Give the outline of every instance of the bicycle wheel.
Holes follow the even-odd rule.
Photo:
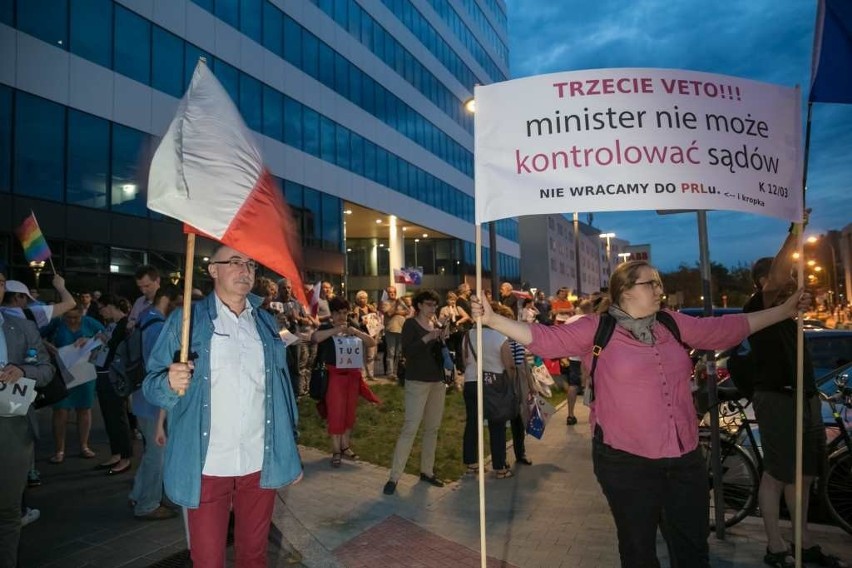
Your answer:
[[[750,454],[740,446],[725,440],[721,440],[721,456],[722,482],[725,526],[729,527],[741,521],[746,517],[753,513],[757,506],[758,497],[759,479],[758,471]],[[710,529],[715,531],[715,499],[709,437],[701,440],[707,465],[709,489],[710,509]]]
[[[840,527],[852,535],[852,453],[848,451],[831,460],[826,471],[825,479],[821,484],[823,501],[826,505],[828,511]]]

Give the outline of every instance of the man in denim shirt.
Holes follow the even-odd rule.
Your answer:
[[[164,472],[165,491],[175,503],[187,507],[192,559],[197,566],[223,566],[229,513],[232,508],[235,516],[235,546],[237,566],[265,566],[268,535],[276,489],[299,480],[303,471],[296,444],[297,409],[289,383],[284,346],[272,315],[258,308],[261,299],[249,294],[254,284],[256,262],[230,247],[219,246],[209,262],[208,271],[214,282],[214,292],[192,306],[190,351],[192,363],[172,363],[179,348],[182,310],[176,310],[169,318],[153,350],[143,391],[149,401],[168,410],[169,431]]]

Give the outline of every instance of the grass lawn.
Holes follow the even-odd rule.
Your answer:
[[[400,432],[404,417],[404,390],[394,384],[370,384],[371,388],[384,403],[378,407],[361,399],[358,407],[356,424],[353,433],[352,446],[363,461],[389,468],[397,438]],[[447,393],[442,424],[439,432],[435,463],[435,472],[443,480],[458,480],[465,472],[462,457],[462,442],[465,423],[465,407],[461,391],[452,390]],[[299,399],[300,423],[300,444],[316,448],[329,453],[330,460],[331,447],[325,423],[318,415],[315,401],[307,397]],[[420,455],[422,428],[416,439],[405,471],[415,475],[419,474]],[[564,399],[565,394],[556,390],[550,401],[555,406]],[[485,429],[485,455],[489,456],[488,433]],[[511,441],[511,434],[507,432],[507,439]]]

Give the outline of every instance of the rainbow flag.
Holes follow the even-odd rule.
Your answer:
[[[51,252],[33,213],[32,212],[16,230],[16,234],[21,242],[26,260],[29,262],[38,261],[45,261],[51,257]]]

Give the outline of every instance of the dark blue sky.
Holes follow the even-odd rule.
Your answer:
[[[806,98],[809,82],[817,0],[507,0],[509,21],[511,72],[513,78],[553,72],[598,68],[629,67],[677,68],[731,75],[788,86],[801,85]],[[806,204],[813,210],[807,235],[842,228],[852,221],[852,105],[814,104]],[[696,214],[660,215],[645,211],[621,213],[595,213],[594,226],[635,243],[651,243],[654,263],[666,271],[685,263],[691,266],[699,260]],[[774,255],[786,235],[788,223],[766,217],[730,212],[709,212],[710,258],[727,266],[749,264],[758,257]],[[803,122],[807,114],[803,101]]]

